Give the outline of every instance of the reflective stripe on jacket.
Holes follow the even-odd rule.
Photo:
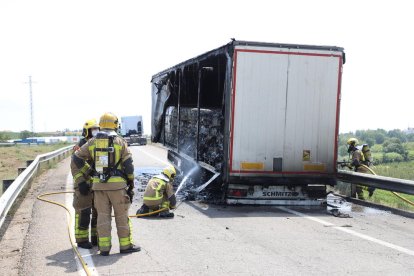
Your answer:
[[[168,201],[169,198],[173,195],[174,195],[172,185],[168,182],[162,179],[155,177],[153,177],[148,183],[145,191],[143,196],[144,204],[150,207],[153,207],[161,205],[163,201]]]

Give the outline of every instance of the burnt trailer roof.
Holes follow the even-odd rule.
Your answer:
[[[228,43],[222,46],[180,63],[176,65],[166,69],[152,76],[151,82],[155,79],[169,72],[177,69],[187,65],[193,64],[212,56],[225,53],[225,52],[232,53],[235,46],[245,46],[268,47],[277,48],[300,49],[317,50],[338,51],[343,53],[343,63],[345,63],[345,57],[344,48],[335,46],[327,46],[307,45],[297,44],[275,43],[261,42],[232,40]]]

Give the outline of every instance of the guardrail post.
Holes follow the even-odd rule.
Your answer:
[[[27,160],[26,163],[27,167],[31,165],[30,164],[35,160]]]
[[[351,188],[350,186],[351,193],[350,197],[354,198],[358,197],[356,195],[356,184],[351,184]]]
[[[14,179],[7,179],[3,180],[3,193],[5,192],[14,181]]]
[[[20,175],[26,168],[27,167],[18,167],[18,175]]]

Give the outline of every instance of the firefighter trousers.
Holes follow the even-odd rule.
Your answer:
[[[112,219],[111,214],[113,208],[120,247],[121,250],[129,249],[132,244],[132,225],[128,216],[128,212],[130,205],[130,200],[125,189],[118,190],[113,190],[109,191],[105,190],[94,190],[94,204],[98,214],[97,227],[99,251],[110,251],[112,245],[111,240],[111,225]]]
[[[96,210],[93,205],[93,193],[89,192],[88,195],[81,195],[78,189],[76,189],[74,195],[73,202],[73,206],[75,210],[75,238],[77,243],[89,241],[89,235],[91,236],[91,240],[96,239],[97,234],[96,230],[97,220],[97,214]]]

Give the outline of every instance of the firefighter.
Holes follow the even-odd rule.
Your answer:
[[[174,217],[174,213],[169,212],[170,209],[174,209],[176,205],[176,197],[174,193],[172,183],[174,179],[176,174],[176,169],[172,166],[168,166],[162,170],[161,174],[154,176],[148,183],[145,190],[143,198],[143,204],[140,209],[138,209],[136,215],[149,213],[163,208],[168,208],[166,210],[154,215],[164,218],[170,218]]]
[[[357,149],[358,142],[359,143],[357,139],[355,138],[351,138],[347,140],[348,149],[348,153],[352,155],[351,160],[351,169],[354,169],[355,172],[365,173],[369,173],[369,170],[365,167],[361,165],[364,165],[368,167],[370,163],[365,156],[362,150],[358,148]],[[363,190],[365,187],[359,184],[356,184],[356,193],[359,199],[364,200],[365,200],[363,192]],[[369,187],[368,190],[370,198],[372,196],[375,189],[376,188]]]
[[[83,127],[82,134],[83,138],[73,147],[73,151],[75,151],[77,150],[90,139],[95,136],[99,131],[99,125],[95,119],[91,119],[91,120],[86,121]]]
[[[75,184],[74,187],[75,191],[73,199],[73,206],[75,210],[75,237],[78,247],[89,249],[97,245],[97,235],[96,228],[97,218],[97,214],[96,210],[93,205],[93,194],[89,191],[83,192],[82,195],[77,184]],[[82,134],[83,138],[73,147],[74,151],[78,150],[79,148],[94,136],[96,135],[99,130],[99,126],[94,118],[85,122]],[[78,176],[72,171],[74,179],[82,174],[81,172]],[[85,180],[90,181],[90,177],[87,175]],[[91,229],[90,233],[89,232],[89,225],[91,225]],[[91,242],[89,242],[89,234],[90,234],[90,238]]]
[[[128,210],[133,199],[134,177],[134,170],[132,156],[125,141],[116,133],[118,126],[118,119],[113,113],[104,113],[99,120],[100,132],[85,144],[73,155],[71,165],[75,172],[92,172],[92,188],[86,181],[85,173],[76,179],[76,183],[79,187],[80,191],[88,191],[92,189],[94,193],[94,203],[98,214],[97,227],[100,255],[104,256],[108,256],[112,245],[111,240],[111,218],[112,208],[114,212],[120,247],[120,253],[130,253],[140,251],[140,247],[133,244],[132,239],[132,225],[128,217]],[[89,166],[87,162],[91,162],[92,166]]]

